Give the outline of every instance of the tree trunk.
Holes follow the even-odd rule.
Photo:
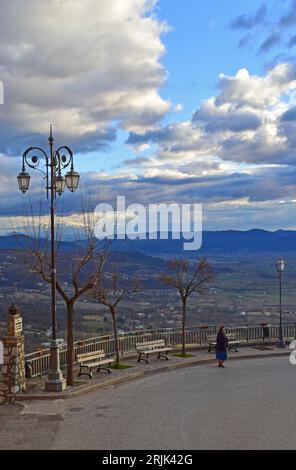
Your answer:
[[[114,337],[115,345],[116,359],[116,363],[119,364],[120,362],[119,349],[117,333],[116,317],[116,313],[114,308],[110,307],[111,313],[112,314],[113,326]]]
[[[182,354],[185,355],[185,333],[186,315],[186,298],[182,298]]]
[[[73,367],[74,341],[73,329],[74,311],[74,303],[72,302],[67,302],[67,385],[70,386],[74,386]]]

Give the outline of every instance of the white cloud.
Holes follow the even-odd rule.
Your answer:
[[[70,143],[74,150],[95,150],[115,140],[118,127],[130,131],[129,144],[146,153],[126,160],[124,169],[114,174],[102,173],[87,173],[81,179],[81,186],[97,195],[99,186],[101,199],[109,203],[119,194],[125,194],[130,202],[178,202],[207,201],[210,206],[227,202],[233,207],[263,207],[267,200],[288,199],[294,196],[296,119],[283,120],[282,116],[295,105],[296,71],[291,64],[279,64],[262,76],[251,74],[244,68],[232,76],[221,73],[218,83],[217,94],[202,103],[192,120],[171,123],[161,128],[159,122],[172,105],[160,96],[159,89],[166,79],[166,72],[160,62],[165,49],[160,36],[168,29],[154,14],[155,0],[49,0],[45,2],[34,0],[0,0],[0,77],[5,87],[5,104],[0,107],[0,151],[14,154],[33,142],[46,138],[49,121]],[[9,165],[10,158],[0,156],[0,163],[2,170],[0,180],[1,214],[21,213],[21,195],[9,190],[16,185],[15,178],[18,168]],[[80,200],[78,193],[74,195],[65,194],[59,202],[71,212],[78,211]],[[40,181],[32,184],[32,194],[41,185]],[[173,111],[182,111],[182,104],[177,104]],[[270,163],[280,165],[270,167]]]
[[[183,104],[179,103],[177,105],[176,103],[175,110],[177,112],[178,112],[182,111],[184,107]]]
[[[49,122],[53,122],[56,128],[64,135],[75,138],[78,150],[83,150],[87,134],[89,143],[95,148],[114,139],[114,122],[128,130],[142,131],[155,125],[169,109],[170,104],[159,96],[158,89],[166,78],[166,73],[159,61],[165,51],[161,38],[167,27],[157,19],[154,13],[155,0],[50,0],[43,2],[32,0],[0,0],[1,15],[0,20],[0,77],[5,87],[5,104],[0,110],[0,132],[2,151],[13,153],[22,146],[24,135],[28,134],[35,135],[47,133]]]
[[[280,96],[285,93],[288,93],[296,88],[296,68],[287,63],[283,63],[276,66],[268,72],[265,76],[261,77],[256,75],[250,75],[246,69],[240,69],[234,77],[229,76],[224,74],[220,74],[219,81],[219,87],[221,92],[216,99],[216,104],[219,105],[230,103],[234,106],[238,107],[247,106],[254,109],[260,109],[267,106],[272,106],[277,104]]]
[[[199,109],[195,112],[191,121],[172,123],[164,127],[158,127],[143,134],[131,133],[127,142],[136,146],[151,142],[159,145],[161,156],[163,152],[171,156],[171,160],[191,158],[192,162],[201,155],[210,160],[214,156],[226,161],[253,163],[259,164],[276,163],[286,164],[295,160],[294,151],[290,144],[293,142],[294,124],[282,122],[282,115],[292,108],[295,102],[296,78],[296,68],[289,64],[279,64],[262,76],[252,75],[245,69],[239,70],[236,75],[232,76],[221,74],[219,78],[217,95],[203,101]]]

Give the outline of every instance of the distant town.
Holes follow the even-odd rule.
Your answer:
[[[200,296],[194,294],[188,303],[188,326],[209,325],[225,323],[230,324],[259,324],[263,321],[274,323],[278,323],[278,284],[274,261],[274,254],[271,250],[259,255],[253,251],[247,253],[243,251],[236,254],[235,259],[230,253],[208,253],[215,272],[215,279],[206,295]],[[139,291],[127,295],[120,305],[117,318],[119,333],[144,329],[167,328],[177,328],[182,326],[182,314],[179,296],[176,292],[163,286],[159,279],[160,274],[166,271],[168,258],[174,258],[174,254],[153,256],[138,252],[130,251],[124,252],[112,252],[110,268],[106,267],[105,275],[106,279],[110,278],[114,264],[127,280],[137,277],[142,281]],[[5,326],[7,307],[12,301],[16,302],[23,314],[26,337],[26,351],[30,352],[48,342],[51,336],[50,319],[50,285],[28,269],[18,250],[1,248],[0,254],[0,329]],[[112,320],[107,308],[98,304],[92,296],[86,294],[75,305],[75,340],[112,332]],[[296,321],[296,295],[294,287],[295,278],[296,252],[290,251],[286,253],[287,262],[283,282],[283,320],[290,323]],[[59,335],[62,339],[66,339],[66,314],[64,301],[58,296],[57,307],[58,315]],[[62,270],[62,278],[65,288],[70,282],[69,275]],[[71,252],[67,252],[64,256],[71,258]],[[194,256],[198,258],[198,251]]]

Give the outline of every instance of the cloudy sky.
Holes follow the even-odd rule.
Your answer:
[[[4,87],[4,104],[0,106],[0,214],[3,224],[12,215],[21,215],[28,195],[22,196],[17,189],[15,176],[20,170],[22,152],[30,145],[46,146],[49,123],[53,122],[56,145],[68,144],[75,152],[76,169],[81,173],[81,191],[90,194],[98,200],[114,204],[117,195],[125,195],[128,202],[151,203],[161,202],[176,203],[202,202],[204,207],[204,227],[211,230],[263,228],[267,229],[296,228],[296,83],[296,0],[239,0],[66,0],[9,0],[0,0],[0,78]],[[64,194],[61,204],[69,215],[78,211],[80,195]],[[35,175],[31,190],[31,198],[42,195],[43,181]]]

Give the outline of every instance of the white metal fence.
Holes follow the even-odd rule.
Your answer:
[[[0,341],[0,368],[2,364],[3,366],[4,360],[4,350],[3,343],[4,342]]]
[[[182,342],[182,328],[176,329],[165,329],[134,331],[118,335],[119,349],[122,354],[135,352],[136,348],[136,343],[160,339],[164,339],[167,345],[178,347]],[[77,354],[85,353],[100,350],[104,350],[107,356],[112,356],[115,352],[114,336],[111,334],[74,342],[75,360]],[[265,340],[263,332],[263,327],[258,325],[226,325],[225,330],[226,334],[234,334],[237,340],[249,342],[262,342]],[[40,376],[47,373],[49,369],[50,359],[50,349],[43,349],[26,355],[26,364],[31,377]],[[208,336],[216,334],[219,327],[217,324],[206,328],[202,327],[187,327],[185,331],[185,337],[186,345],[191,346],[206,346]],[[284,327],[284,337],[289,340],[296,338],[296,324],[286,324]],[[279,330],[278,325],[269,325],[269,341],[275,341],[278,337]],[[60,346],[60,361],[61,367],[66,366],[67,346]]]

